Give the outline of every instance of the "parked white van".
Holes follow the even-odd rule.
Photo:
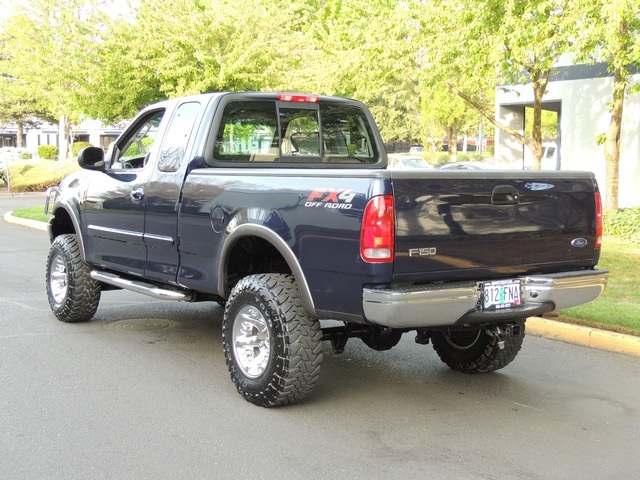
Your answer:
[[[541,170],[560,170],[561,168],[560,162],[558,156],[558,148],[556,142],[543,142],[543,155],[541,161]],[[533,165],[533,156],[530,148],[524,146],[524,170],[531,170]]]

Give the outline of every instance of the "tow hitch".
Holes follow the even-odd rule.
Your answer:
[[[497,345],[500,350],[504,349],[505,345],[505,341],[506,337],[517,336],[521,335],[522,331],[522,325],[518,324],[509,324],[507,325],[498,325],[492,328],[486,329],[486,333],[490,336],[496,338],[497,342]]]

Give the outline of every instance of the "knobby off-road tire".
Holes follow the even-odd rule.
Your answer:
[[[442,361],[452,369],[460,372],[472,374],[489,373],[504,367],[514,360],[522,345],[525,334],[524,320],[516,322],[520,327],[518,335],[504,335],[504,348],[500,350],[496,336],[488,334],[486,329],[475,331],[436,332],[432,336],[433,347]]]
[[[313,389],[319,376],[322,353],[322,334],[319,322],[309,318],[304,311],[295,282],[291,276],[279,274],[262,274],[245,277],[233,289],[226,305],[222,328],[222,345],[232,380],[240,394],[248,401],[260,406],[268,407],[295,403],[308,395]]]
[[[52,310],[58,319],[64,322],[80,322],[90,320],[94,315],[98,307],[101,291],[101,283],[90,278],[90,268],[82,259],[80,249],[75,234],[65,234],[57,237],[52,244],[48,256],[46,272],[46,288],[48,300]]]

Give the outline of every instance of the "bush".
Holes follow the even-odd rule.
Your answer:
[[[10,174],[11,190],[14,192],[41,192],[47,189],[48,187],[57,185],[62,179],[71,173],[80,169],[79,165],[75,161],[53,162],[46,160],[42,160],[38,161],[34,160],[27,163],[14,164],[9,166]]]
[[[41,159],[52,160],[56,160],[59,154],[59,150],[57,146],[53,145],[39,145],[37,151],[38,155]]]
[[[25,150],[19,150],[18,155],[19,159],[22,160],[31,160],[33,157],[33,153],[29,151]]]
[[[89,142],[74,142],[71,149],[74,158],[78,156],[79,152],[85,148],[94,146]]]
[[[616,211],[606,212],[603,217],[605,234],[615,236],[625,240],[640,244],[640,207],[633,207]]]

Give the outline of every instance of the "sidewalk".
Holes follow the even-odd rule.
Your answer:
[[[544,337],[584,346],[591,348],[616,352],[640,357],[640,336],[625,335],[598,329],[565,323],[536,317],[527,319],[526,332],[531,335]],[[3,218],[7,222],[41,230],[47,232],[47,225],[42,222],[14,217],[8,212]]]

